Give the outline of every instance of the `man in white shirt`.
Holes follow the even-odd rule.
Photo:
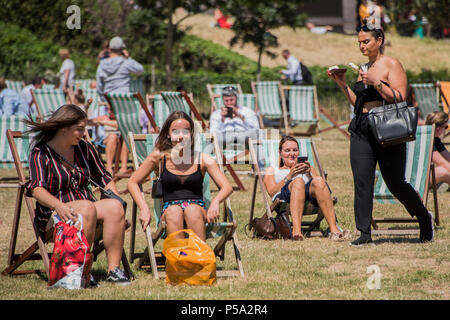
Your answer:
[[[210,131],[215,133],[218,139],[219,145],[224,146],[236,145],[247,146],[249,138],[256,140],[263,137],[260,128],[258,118],[255,112],[251,109],[246,107],[237,106],[237,95],[235,87],[225,87],[222,93],[222,97],[224,105],[223,107],[213,112],[210,118]],[[258,149],[258,159],[261,159],[260,152]]]
[[[59,71],[60,79],[60,83],[59,81],[60,87],[58,87],[64,91],[64,93],[67,93],[69,87],[73,89],[75,77],[75,67],[74,63],[70,58],[70,53],[68,49],[61,49],[59,52],[60,57],[63,62],[63,63]]]
[[[291,55],[289,50],[286,49],[282,51],[282,55],[284,59],[286,59],[288,64],[287,69],[279,71],[284,75],[286,79],[292,81],[293,85],[300,85],[304,83],[301,70],[301,66],[299,60],[292,55]]]

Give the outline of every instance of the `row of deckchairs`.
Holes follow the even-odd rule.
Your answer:
[[[24,195],[24,188],[26,180],[25,168],[27,165],[29,138],[21,132],[8,129],[6,135],[10,151],[17,173],[18,178],[16,203],[10,242],[7,267],[3,270],[2,274],[7,275],[29,273],[33,270],[16,270],[27,261],[37,259],[43,259],[45,270],[48,274],[49,254],[46,245],[51,239],[51,230],[44,235],[39,233],[34,222],[34,204],[32,199]],[[424,204],[428,207],[428,197],[430,184],[433,192],[434,208],[434,222],[439,227],[439,215],[436,185],[434,175],[434,167],[431,160],[431,155],[433,151],[434,131],[434,126],[419,126],[416,135],[416,140],[408,143],[407,148],[406,180],[411,183],[420,196]],[[155,223],[145,231],[147,248],[141,253],[135,252],[137,206],[133,202],[130,247],[129,256],[132,262],[134,258],[140,257],[138,267],[150,266],[154,278],[159,278],[163,276],[164,257],[157,249],[158,241],[165,238],[165,227],[164,223],[159,224],[162,202],[156,198],[153,202]],[[223,217],[221,221],[206,226],[208,238],[215,238],[214,251],[219,258],[224,259],[226,243],[231,242],[236,262],[236,267],[227,270],[219,268],[218,276],[244,276],[242,261],[237,238],[235,231],[237,224],[231,208],[231,203],[228,198],[223,205]],[[255,178],[249,219],[253,218],[258,184],[262,192],[264,207],[264,214],[271,216],[272,211],[271,201],[262,179],[263,173],[256,160],[255,146],[262,144],[265,155],[265,167],[272,166],[278,167],[278,149],[279,139],[271,137],[260,141],[250,141],[250,153],[253,160],[254,176]],[[374,234],[405,234],[418,233],[417,220],[403,217],[387,218],[386,216],[372,219]],[[21,208],[24,199],[34,231],[36,240],[27,250],[20,254],[16,254],[17,239],[21,235],[18,231]],[[140,164],[136,143],[143,142],[146,154],[153,152],[156,134],[134,134],[130,132],[128,136],[135,170]],[[321,164],[315,144],[311,138],[298,139],[301,155],[305,155],[322,177],[326,178],[326,173]],[[320,228],[320,222],[324,219],[320,209],[311,203],[306,203],[304,215],[317,215],[313,221],[305,221],[304,225],[306,234],[321,233],[327,233]],[[374,194],[374,200],[386,204],[397,203],[378,172]],[[204,151],[208,142],[214,144],[213,156],[220,160],[221,152],[213,133],[202,133],[196,136],[196,151]],[[206,175],[204,189],[204,199],[207,204],[211,199],[211,179]],[[127,257],[123,253],[122,262],[128,274],[132,276]],[[388,228],[379,228],[380,223],[396,223]],[[404,225],[415,223],[416,228],[409,228]],[[101,243],[97,241],[95,247],[102,249]],[[5,122],[1,124],[10,127],[11,123]],[[219,167],[224,170],[219,160]],[[34,254],[39,250],[41,254]]]

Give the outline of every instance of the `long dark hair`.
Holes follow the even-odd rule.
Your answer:
[[[60,129],[67,128],[71,126],[79,123],[84,120],[87,120],[87,116],[85,112],[79,107],[73,104],[65,104],[52,113],[51,117],[47,121],[37,122],[30,118],[23,121],[31,128],[28,132],[31,133],[36,133],[34,140],[34,145],[40,142],[47,142],[51,140],[56,134]]]
[[[298,148],[299,146],[298,142],[294,137],[290,136],[287,135],[283,137],[282,138],[279,143],[279,153],[280,159],[279,168],[281,168],[284,164],[284,163],[281,157],[281,153],[283,144],[288,141],[292,141],[296,143]]]
[[[172,123],[173,122],[180,119],[184,119],[188,121],[190,125],[191,145],[192,151],[194,147],[194,122],[185,112],[181,111],[173,111],[168,117],[164,123],[158,136],[155,143],[155,147],[162,151],[166,151],[172,149],[173,145],[169,137],[169,130]]]

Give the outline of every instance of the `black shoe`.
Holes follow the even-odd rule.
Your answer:
[[[375,245],[370,235],[371,234],[367,234],[361,233],[361,236],[357,239],[349,243],[349,246],[359,247],[364,246],[371,245]]]
[[[117,285],[125,286],[131,284],[130,280],[128,279],[124,273],[120,268],[116,267],[113,271],[108,272],[107,277],[107,281],[115,283]]]
[[[98,282],[96,281],[92,275],[90,275],[89,288],[98,288],[100,286]]]
[[[417,217],[419,222],[420,230],[420,236],[419,238],[422,243],[428,242],[432,242],[434,239],[434,232],[433,217],[431,212],[428,212],[427,216],[422,218]]]

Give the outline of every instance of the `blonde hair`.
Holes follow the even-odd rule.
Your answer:
[[[68,49],[64,48],[63,48],[59,50],[59,55],[66,59],[70,57],[70,53]]]
[[[449,115],[447,113],[440,111],[435,111],[430,113],[429,113],[426,118],[426,124],[429,125],[436,124],[436,126],[443,126],[447,124],[449,119]]]

